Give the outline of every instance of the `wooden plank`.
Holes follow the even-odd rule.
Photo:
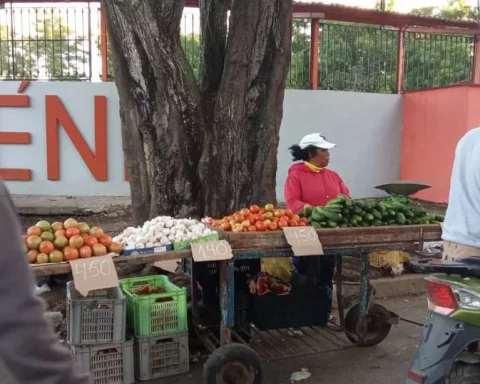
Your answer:
[[[318,229],[317,231],[320,241],[324,247],[353,246],[357,246],[382,243],[407,243],[423,241],[437,241],[441,240],[441,227],[438,225],[411,225],[407,226],[360,227],[356,228]],[[287,242],[282,231],[263,232],[243,232],[239,233],[219,231],[221,238],[225,239],[229,242],[233,249],[265,249],[290,248]]]
[[[382,245],[405,245],[405,250],[410,249],[412,244],[424,241],[441,241],[441,227],[437,225],[412,225],[410,226],[396,226],[332,229],[318,229],[317,232],[324,248],[333,250],[337,249],[360,249],[367,246],[381,249]],[[239,233],[227,232],[216,229],[219,233],[221,239],[228,240],[234,251],[241,252],[256,250],[279,250],[284,249],[288,252],[291,248],[288,244],[282,231],[268,232],[257,232]],[[149,264],[159,261],[164,261],[188,258],[192,258],[192,254],[189,248],[188,250],[184,250],[124,257],[117,257],[113,259],[116,264]],[[31,265],[32,271],[36,276],[47,276],[71,273],[70,263],[60,263],[57,264]]]

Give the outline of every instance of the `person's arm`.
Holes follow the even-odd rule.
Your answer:
[[[340,192],[344,195],[350,198],[351,198],[351,195],[349,190],[344,180],[339,177],[340,187]]]
[[[340,191],[340,193],[350,198],[351,198],[351,195],[349,189],[344,181],[340,176],[341,175],[336,174],[337,178],[337,181],[339,185]]]
[[[59,344],[51,327],[44,318],[44,308],[40,299],[36,296],[34,280],[29,267],[25,253],[21,245],[21,234],[20,225],[13,204],[4,184],[0,179],[0,245],[0,298],[0,360],[3,360],[7,368],[21,384],[91,384],[89,375],[79,374],[67,348]]]
[[[285,187],[285,198],[287,207],[295,213],[297,213],[303,209],[306,203],[302,201],[301,182],[295,174],[289,174],[286,180]]]

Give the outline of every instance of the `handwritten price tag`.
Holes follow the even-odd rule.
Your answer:
[[[323,255],[323,249],[322,245],[314,228],[312,227],[284,227],[283,229],[285,237],[287,241],[292,248],[292,250],[295,256],[312,256]]]
[[[100,257],[96,257],[74,260],[70,261],[74,283],[76,290],[84,296],[87,296],[90,291],[95,290],[109,288],[118,286],[119,284],[117,272],[111,256],[102,256]]]
[[[217,241],[213,241],[198,243],[191,243],[192,255],[195,262],[220,261],[225,260],[229,260],[233,258],[233,253],[230,244],[225,240],[219,240]]]

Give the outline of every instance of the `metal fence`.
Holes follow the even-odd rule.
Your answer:
[[[0,12],[0,79],[9,80],[34,79],[96,81],[101,80],[100,27],[100,15],[97,3],[85,5],[63,5],[59,7],[36,7],[8,6]],[[325,22],[320,25],[320,37],[318,85],[319,89],[390,93],[395,92],[397,65],[397,51],[398,33],[381,26],[368,26],[356,24]],[[427,88],[471,81],[473,66],[473,36],[441,35],[410,33],[405,34],[404,90]],[[291,66],[287,84],[289,88],[308,89],[309,83],[311,24],[309,19],[294,19],[293,26]],[[195,75],[200,73],[200,54],[199,19],[197,14],[185,13],[182,23],[182,43]],[[114,79],[109,53],[108,79]]]

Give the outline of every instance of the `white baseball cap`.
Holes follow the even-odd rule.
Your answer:
[[[302,138],[299,144],[300,148],[304,149],[309,146],[314,146],[318,148],[327,149],[331,149],[333,148],[337,145],[326,140],[325,136],[320,133],[313,133],[307,135]]]

